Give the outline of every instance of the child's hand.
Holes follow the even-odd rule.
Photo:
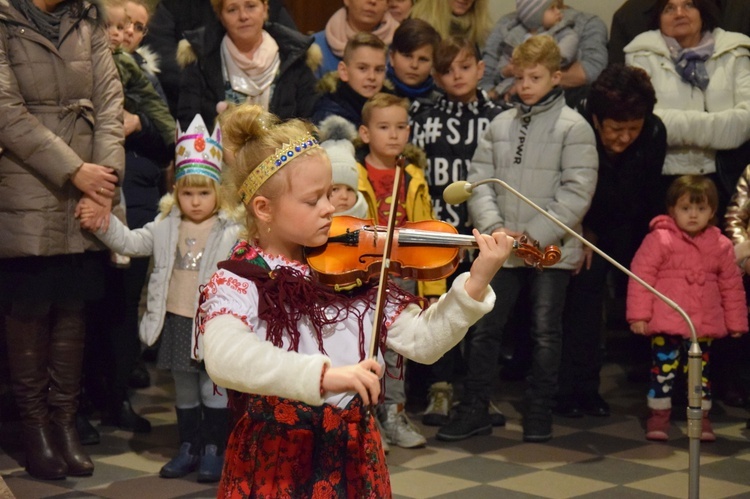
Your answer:
[[[82,226],[85,224],[87,225],[92,223],[94,218],[95,218],[96,212],[91,200],[87,199],[82,199],[79,203],[77,207],[77,216],[79,219]]]
[[[322,387],[325,392],[341,393],[355,391],[359,394],[365,406],[377,403],[380,392],[380,383],[381,367],[375,359],[367,359],[355,365],[339,367],[330,367],[325,372],[322,381]]]
[[[139,115],[134,114],[130,113],[124,110],[123,112],[124,134],[126,137],[135,132],[142,131],[142,126]]]
[[[480,300],[483,295],[486,288],[494,276],[509,256],[513,247],[514,239],[501,230],[490,235],[480,234],[477,229],[473,229],[473,234],[477,242],[479,253],[471,266],[469,279],[465,283],[464,288],[470,296],[476,300]]]
[[[648,325],[646,321],[637,321],[630,324],[630,328],[633,333],[637,334],[644,335],[648,333]]]
[[[81,219],[81,227],[92,232],[99,230],[106,232],[109,225],[109,217],[111,209],[111,200],[106,200],[104,206],[87,195],[84,195],[79,201],[76,207],[75,216]]]
[[[501,75],[505,78],[513,78],[515,75],[515,68],[512,62],[509,62],[501,71]]]

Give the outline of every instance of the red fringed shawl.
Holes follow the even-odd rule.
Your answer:
[[[298,351],[300,335],[296,325],[304,317],[308,317],[314,331],[320,352],[326,356],[322,332],[326,326],[336,324],[353,314],[357,317],[359,326],[359,360],[364,360],[366,356],[365,347],[364,324],[368,312],[374,308],[377,294],[377,286],[365,285],[348,292],[336,292],[330,287],[320,284],[301,271],[290,266],[280,266],[272,270],[256,249],[246,241],[241,241],[234,249],[230,259],[219,263],[218,267],[256,283],[259,295],[258,318],[266,323],[266,340],[278,347],[282,347],[284,338],[289,338],[289,351]],[[427,301],[403,290],[389,279],[386,301],[390,303],[417,304],[424,308]],[[230,406],[240,414],[246,406],[244,402],[230,397]],[[387,334],[387,326],[383,323],[379,349],[384,353]],[[201,334],[204,330],[202,322],[198,316],[196,334]],[[201,306],[207,297],[202,286],[200,301]]]

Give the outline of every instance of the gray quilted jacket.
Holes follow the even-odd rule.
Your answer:
[[[530,108],[520,105],[495,117],[484,136],[480,139],[469,168],[467,180],[473,182],[488,178],[502,179],[564,224],[580,233],[582,220],[590,205],[597,181],[598,158],[593,130],[583,117],[566,106],[561,92]],[[513,231],[524,232],[539,242],[542,248],[550,244],[558,245],[562,251],[562,259],[553,268],[574,269],[582,256],[581,243],[510,192],[496,184],[487,184],[477,187],[467,203],[475,227],[482,233],[490,233],[501,226]],[[513,256],[506,261],[505,267],[523,266],[522,260]]]

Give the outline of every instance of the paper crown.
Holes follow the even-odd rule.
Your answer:
[[[220,183],[221,179],[223,152],[221,141],[221,130],[217,123],[212,135],[208,135],[207,128],[200,114],[197,114],[193,119],[186,131],[182,133],[178,120],[176,129],[177,133],[175,148],[175,181],[183,176],[196,174],[207,176]]]

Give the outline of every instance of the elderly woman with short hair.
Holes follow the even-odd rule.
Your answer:
[[[667,130],[668,149],[663,170],[665,186],[673,176],[687,174],[703,174],[717,177],[716,151],[737,148],[750,138],[750,37],[718,28],[718,11],[710,0],[658,0],[652,30],[641,34],[625,47],[626,64],[643,68],[650,75],[657,97],[655,112],[663,121]],[[731,193],[719,192],[724,204]]]
[[[650,220],[663,211],[664,194],[659,182],[666,152],[667,133],[662,122],[653,112],[656,101],[655,92],[648,76],[642,69],[614,63],[603,70],[588,92],[584,114],[595,131],[599,164],[597,184],[591,205],[583,220],[583,235],[616,260],[627,266],[643,238],[647,234]],[[604,417],[610,414],[609,406],[599,393],[600,375],[602,364],[601,344],[603,308],[609,273],[615,268],[589,247],[584,247],[584,258],[571,280],[567,291],[563,327],[563,349],[559,374],[556,414],[565,417],[579,417],[583,414]],[[628,277],[618,271],[612,276],[617,288],[624,292]]]

